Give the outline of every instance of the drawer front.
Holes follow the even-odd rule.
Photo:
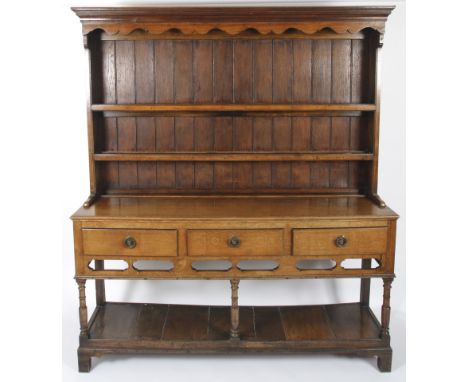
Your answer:
[[[386,252],[387,244],[387,228],[352,228],[348,229],[293,229],[293,254],[298,256],[321,255],[353,255],[382,254]]]
[[[189,256],[279,256],[283,255],[283,229],[242,229],[236,230],[228,229],[226,230],[188,230],[187,235],[187,248]]]
[[[83,229],[83,246],[85,255],[115,255],[156,256],[177,256],[177,230],[145,230],[111,229]]]

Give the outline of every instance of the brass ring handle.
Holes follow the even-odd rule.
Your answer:
[[[124,239],[124,244],[127,248],[131,249],[136,247],[137,243],[136,239],[130,236]]]
[[[335,241],[335,245],[338,247],[342,247],[346,246],[347,242],[348,241],[346,237],[342,235],[341,235],[337,237],[336,237]]]
[[[241,242],[240,238],[236,236],[232,236],[234,237],[229,238],[227,242],[229,247],[236,248],[240,246]]]

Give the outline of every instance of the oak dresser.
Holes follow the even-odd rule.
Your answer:
[[[385,23],[393,7],[340,7],[194,8],[108,7],[104,8],[72,8],[81,20],[84,45],[89,64],[88,126],[90,195],[73,217],[76,278],[79,288],[80,341],[78,351],[79,370],[86,373],[91,367],[91,357],[119,353],[196,353],[321,352],[376,356],[380,371],[390,371],[392,355],[389,331],[391,284],[394,278],[396,215],[377,194],[380,103],[379,66]],[[336,278],[361,278],[360,302],[302,306],[238,306],[239,280],[247,279]],[[105,279],[221,279],[230,281],[232,303],[228,306],[206,306],[108,302],[105,296]],[[383,279],[383,302],[379,321],[369,307],[370,278]],[[96,309],[88,319],[85,290],[86,280],[96,280]]]

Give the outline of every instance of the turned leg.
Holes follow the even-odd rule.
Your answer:
[[[390,316],[390,310],[391,312],[390,303],[390,295],[391,285],[394,278],[384,278],[383,281],[384,285],[383,298],[383,303],[381,313],[381,329],[380,336],[382,339],[386,339],[389,344],[390,338],[389,330]]]
[[[231,286],[231,326],[230,333],[231,339],[239,339],[239,316],[238,295],[238,291],[239,279],[230,280]]]
[[[79,309],[80,331],[80,346],[82,343],[82,341],[88,339],[88,316],[87,311],[86,300],[85,287],[86,279],[77,279],[78,286],[79,290]],[[78,352],[78,364],[80,372],[89,372],[91,367],[91,357],[84,353],[79,347]]]
[[[390,345],[390,336],[389,332],[390,314],[391,309],[390,306],[390,295],[391,285],[393,281],[393,278],[384,278],[383,281],[384,286],[383,297],[383,301],[381,313],[381,327],[380,336],[385,342],[389,347],[377,355],[377,364],[380,371],[385,372],[390,372],[392,364],[392,350],[389,345]]]
[[[79,290],[79,309],[80,331],[80,337],[84,338],[88,338],[88,316],[87,311],[86,300],[85,287],[86,279],[77,279]]]
[[[369,305],[370,291],[370,287],[371,279],[369,278],[362,278],[361,280],[360,295],[360,302],[362,306],[364,306],[368,307]],[[371,265],[372,259],[362,259],[362,269],[370,269]]]
[[[105,293],[105,284],[104,280],[98,280],[98,278],[95,282],[96,294],[96,304],[97,306],[101,306],[105,305],[106,300]],[[104,270],[104,260],[95,260],[95,269],[98,270]]]

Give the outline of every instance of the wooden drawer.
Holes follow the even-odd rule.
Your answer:
[[[278,256],[283,255],[283,229],[242,229],[238,230],[234,229],[218,230],[187,230],[187,248],[189,256]]]
[[[353,255],[382,254],[386,252],[387,242],[387,228],[376,228],[360,228],[338,229],[293,229],[293,254],[298,256],[321,255]]]
[[[177,230],[158,230],[106,229],[83,229],[83,246],[85,255],[110,255],[161,256],[177,256]]]

